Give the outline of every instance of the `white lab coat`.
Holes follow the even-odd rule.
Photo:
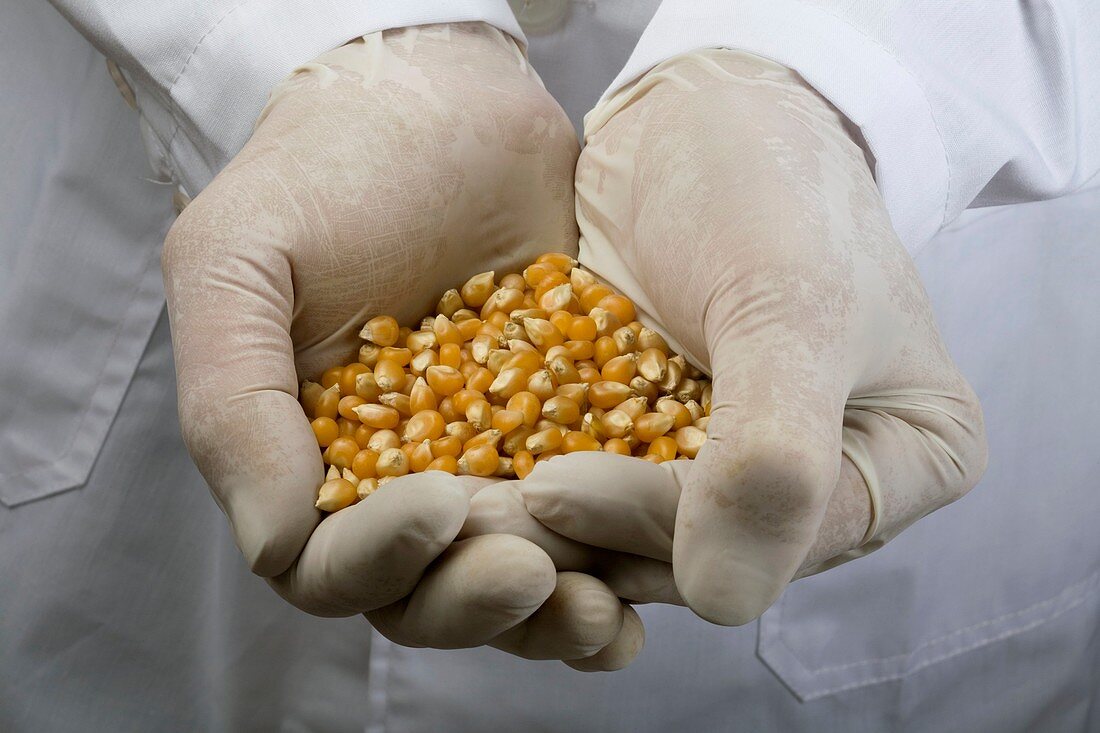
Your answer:
[[[141,115],[122,104],[100,56],[56,12],[40,4],[5,4],[0,20],[0,400],[0,731],[311,730],[1060,731],[1100,730],[1100,437],[1100,389],[1094,377],[1100,357],[1100,19],[1093,2],[1028,4],[990,10],[974,4],[803,2],[689,2],[646,0],[576,0],[558,10],[554,0],[529,0],[529,17],[549,19],[527,37],[532,63],[577,124],[604,90],[680,50],[717,44],[747,49],[793,66],[860,126],[893,221],[919,264],[950,351],[983,400],[990,443],[990,469],[970,496],[922,521],[870,557],[795,584],[760,621],[735,630],[710,626],[680,608],[644,607],[648,646],[634,666],[615,675],[581,675],[557,663],[531,663],[488,649],[449,652],[401,649],[373,634],[362,619],[317,620],[291,609],[249,573],[178,436],[170,349],[159,280],[158,247],[172,219],[171,191],[194,196],[243,143],[268,89],[295,65],[357,34],[416,21],[482,19],[521,34],[502,0],[405,3],[328,0],[309,8],[290,0],[143,3],[57,0],[58,9],[121,68]],[[1052,201],[963,210],[1061,196]]]

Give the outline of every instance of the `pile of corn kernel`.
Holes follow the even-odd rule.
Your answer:
[[[366,498],[382,484],[409,473],[436,470],[465,475],[524,479],[539,461],[577,451],[603,451],[658,462],[694,457],[705,439],[712,390],[704,375],[670,350],[662,336],[637,321],[634,304],[579,267],[574,259],[561,253],[547,253],[519,274],[507,274],[497,282],[492,271],[473,276],[461,288],[448,290],[415,332],[386,315],[370,319],[359,334],[365,341],[357,362],[327,370],[319,383],[304,381],[299,394],[328,470],[315,506],[332,513]]]

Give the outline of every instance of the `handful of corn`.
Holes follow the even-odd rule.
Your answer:
[[[444,292],[433,316],[425,317],[415,332],[388,316],[374,317],[363,326],[358,361],[326,370],[319,383],[304,381],[299,397],[328,469],[315,506],[332,513],[364,499],[384,483],[412,472],[438,470],[454,474],[523,479],[537,462],[576,451],[604,451],[656,462],[694,458],[705,439],[712,389],[703,374],[671,351],[661,335],[637,321],[634,303],[600,282],[565,253],[546,253],[520,273],[506,274],[497,282],[493,270],[473,276],[462,287]]]

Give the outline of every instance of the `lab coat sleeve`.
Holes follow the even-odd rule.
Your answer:
[[[987,3],[922,3],[909,0],[664,0],[605,97],[663,60],[690,50],[709,47],[733,48],[758,54],[795,70],[859,127],[874,165],[876,179],[901,240],[913,252],[967,208],[1052,198],[1100,184],[1100,3],[1089,0],[1046,0]]]
[[[144,141],[155,171],[191,197],[201,190],[245,143],[271,89],[299,65],[354,38],[381,30],[433,23],[472,21],[488,22],[524,42],[523,35],[506,0],[230,0],[163,0],[154,4],[144,0],[51,0],[55,7],[107,58],[115,63],[134,92],[139,113]]]

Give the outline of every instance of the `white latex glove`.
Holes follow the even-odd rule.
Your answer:
[[[758,57],[727,50],[706,50],[670,59],[598,106],[586,119],[586,140],[576,177],[581,262],[626,293],[690,360],[713,375],[713,409],[706,442],[694,462],[650,467],[611,455],[568,455],[541,464],[521,487],[528,509],[548,527],[577,541],[672,562],[676,586],[692,610],[715,623],[742,624],[761,614],[796,575],[815,572],[876,549],[916,520],[964,495],[984,471],[986,450],[979,402],[946,353],[914,265],[896,238],[860,147],[851,139],[842,116],[792,72]]]
[[[578,145],[570,125],[511,38],[483,24],[425,27],[373,34],[306,64],[275,90],[247,146],[183,213],[166,240],[163,263],[178,375],[180,419],[188,447],[227,517],[248,564],[290,602],[311,613],[336,616],[366,612],[392,638],[403,644],[454,647],[492,643],[518,653],[564,658],[589,657],[621,636],[638,637],[613,593],[593,578],[558,577],[550,557],[528,540],[492,532],[451,544],[467,519],[471,482],[435,472],[395,480],[358,505],[324,518],[313,506],[323,475],[319,450],[296,396],[300,378],[316,378],[325,367],[354,359],[358,329],[368,317],[387,312],[409,323],[428,311],[444,290],[480,270],[513,268],[541,252],[575,246],[572,179]]]

